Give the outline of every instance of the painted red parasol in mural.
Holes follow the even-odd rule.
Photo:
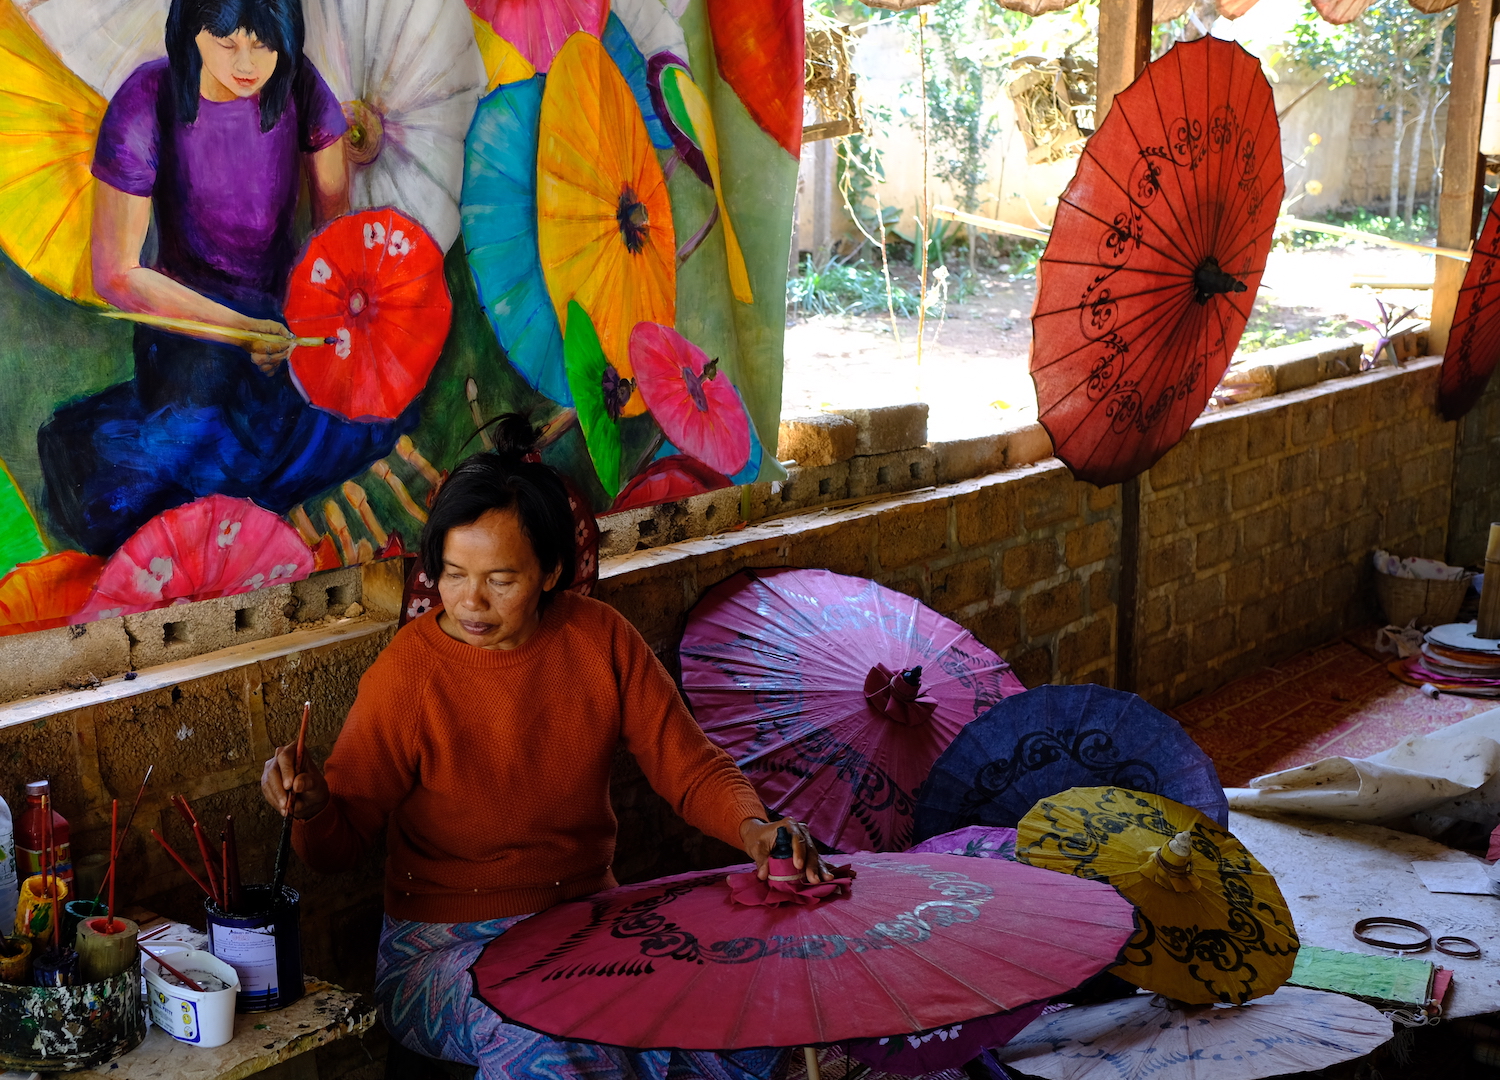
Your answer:
[[[516,925],[487,946],[472,969],[477,995],[507,1020],[559,1038],[631,1047],[719,1050],[816,1044],[912,1033],[1014,1009],[1067,992],[1110,964],[1134,931],[1134,909],[1109,886],[1015,863],[940,855],[866,854],[851,859],[856,878],[844,896],[810,905],[742,906],[733,902],[726,876],[749,867],[693,873],[622,887],[555,906]]]
[[[1279,129],[1271,89],[1256,58],[1235,43],[1209,37],[1177,44],[1116,97],[1103,123],[1085,147],[1074,178],[1060,201],[1048,246],[1039,264],[1030,366],[1041,416],[1057,454],[1079,478],[1103,486],[1133,477],[1151,466],[1180,440],[1203,410],[1236,350],[1264,271],[1284,190]]]
[[[1500,216],[1492,204],[1472,253],[1470,262],[1457,298],[1454,318],[1440,373],[1439,390],[1439,407],[1444,420],[1456,421],[1470,411],[1484,390],[1500,358]]]
[[[451,320],[452,305],[444,274],[443,250],[417,222],[392,208],[381,208],[344,215],[328,223],[310,239],[304,254],[290,276],[285,312],[287,326],[298,336],[325,338],[327,345],[294,348],[289,363],[296,384],[311,404],[353,419],[391,419],[399,416],[423,389],[444,345]]]
[[[966,723],[1002,699],[1025,689],[1008,664],[962,627],[910,597],[866,579],[807,569],[744,570],[711,589],[691,612],[680,648],[683,689],[704,732],[736,759],[770,809],[805,822],[816,840],[838,851],[899,850],[911,842],[915,796],[933,764]]]

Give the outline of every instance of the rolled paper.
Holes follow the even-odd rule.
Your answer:
[[[68,883],[63,879],[39,874],[26,879],[21,886],[15,921],[15,933],[19,936],[29,938],[38,949],[48,947],[53,932],[54,902],[66,902],[69,895]],[[55,899],[50,892],[54,882],[58,891],[58,895]]]
[[[31,982],[30,969],[33,947],[30,939],[22,936],[0,938],[0,982],[12,985],[28,986]]]
[[[135,922],[116,916],[112,921],[106,916],[83,920],[78,926],[75,948],[79,959],[79,981],[85,983],[98,982],[119,974],[136,964],[139,927]]]

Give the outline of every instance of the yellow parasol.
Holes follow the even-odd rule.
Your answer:
[[[1121,978],[1175,1000],[1192,1004],[1239,1003],[1273,993],[1291,974],[1299,943],[1291,915],[1273,878],[1236,838],[1197,810],[1157,795],[1109,787],[1075,788],[1037,803],[1018,824],[1017,859],[1026,863],[1109,883],[1138,908],[1139,929],[1122,952],[1122,962],[1111,970]]]
[[[676,248],[666,183],[635,98],[599,40],[581,31],[570,36],[553,60],[542,101],[538,155],[538,243],[545,281],[561,325],[566,325],[568,302],[576,300],[593,322],[607,360],[624,380],[632,378],[628,344],[631,331],[638,322],[675,324]],[[645,403],[637,389],[622,412],[627,417],[644,413]]]
[[[103,303],[92,286],[90,236],[95,184],[90,169],[97,135],[107,102],[58,60],[13,4],[0,3],[0,147],[0,249],[44,287],[65,297],[91,304]]]
[[[488,94],[500,86],[532,78],[537,71],[520,51],[496,33],[488,23],[477,15],[471,15],[475,36],[486,71],[487,83],[484,93]]]

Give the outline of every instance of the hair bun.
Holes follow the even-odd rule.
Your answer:
[[[488,429],[495,451],[505,457],[523,458],[536,452],[541,433],[528,418],[518,413],[511,412],[502,414],[489,422]]]

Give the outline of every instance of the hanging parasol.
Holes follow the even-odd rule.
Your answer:
[[[501,86],[480,101],[466,145],[462,213],[465,248],[481,306],[511,364],[532,388],[565,407],[574,404],[564,362],[561,328],[543,277],[537,243],[536,194],[536,149],[544,79],[537,77]]]
[[[980,826],[967,826],[923,840],[906,849],[910,853],[933,853],[963,855],[967,857],[996,858],[1016,861],[1016,832],[1014,828]]]
[[[771,1045],[798,1046],[925,1030],[1027,1005],[1070,989],[1110,963],[1134,926],[1129,906],[1107,887],[1011,863],[935,855],[865,854],[851,860],[857,876],[848,896],[812,905],[742,906],[730,902],[726,875],[746,867],[689,874],[623,887],[555,906],[518,924],[487,946],[472,969],[477,995],[505,1019],[556,1037],[634,1047],[727,1050]]]
[[[647,60],[619,18],[611,13],[601,39],[606,51],[626,81],[641,113],[653,146],[659,149],[671,149],[672,140],[658,117],[648,82]]]
[[[605,356],[596,331],[586,311],[575,301],[569,302],[564,346],[566,371],[580,426],[597,476],[607,495],[614,499],[621,486],[621,440],[619,422],[627,403],[635,393],[634,383],[621,375]]]
[[[532,78],[537,74],[536,69],[514,46],[494,32],[490,25],[476,15],[471,14],[471,21],[486,73],[485,94],[490,93],[500,86]]]
[[[732,481],[693,458],[682,454],[672,454],[655,460],[621,489],[608,512],[612,513],[675,501],[730,486]]]
[[[539,72],[549,72],[555,61],[555,57],[570,36],[579,31],[598,37],[602,34],[610,8],[608,0],[466,0],[472,11],[491,26],[498,35],[515,46]]]
[[[312,554],[289,524],[249,500],[214,494],[154,516],[108,559],[80,622],[153,609],[171,603],[235,595],[306,578],[312,569]]]
[[[1060,204],[1038,274],[1030,368],[1037,390],[1039,416],[1060,456],[1078,478],[1103,486],[1140,474],[1178,442],[1201,413],[1235,351],[1261,280],[1284,188],[1279,131],[1271,91],[1257,59],[1235,43],[1208,37],[1177,44],[1116,97],[1101,127],[1089,140]]]
[[[681,134],[698,150],[714,191],[719,219],[723,226],[727,268],[732,293],[740,303],[753,303],[753,294],[744,257],[725,202],[717,136],[712,111],[702,91],[681,66],[669,63],[659,69],[657,86],[666,110],[670,128],[676,132],[674,143]],[[692,160],[684,157],[691,166]]]
[[[311,404],[354,419],[398,417],[423,389],[442,350],[451,319],[452,306],[445,280],[442,251],[420,225],[394,209],[379,209],[343,215],[314,234],[289,279],[285,318],[294,335],[334,339],[332,344],[294,349],[288,362],[297,385]]]
[[[92,286],[90,242],[95,182],[90,171],[96,138],[107,105],[102,97],[66,68],[11,3],[0,3],[0,97],[6,104],[0,111],[0,138],[9,148],[0,158],[0,250],[42,286],[69,299],[94,304],[102,303]]]
[[[1254,1080],[1277,1075],[1311,1073],[1370,1053],[1392,1037],[1392,1022],[1371,1006],[1339,994],[1284,986],[1269,996],[1242,1005],[1185,1007],[1156,995],[1138,994],[1115,1001],[1060,1010],[1034,1023],[995,1056],[1027,1074],[1054,1080],[1117,1080],[1121,1077],[1151,1077],[1155,1080]]]
[[[647,60],[659,53],[668,52],[680,58],[688,56],[688,51],[685,36],[677,19],[661,0],[613,0],[611,7],[613,13],[619,19],[641,53]]]
[[[7,573],[18,564],[39,558],[48,552],[34,515],[4,461],[0,459],[0,575]]]
[[[1140,927],[1113,973],[1131,983],[1187,1003],[1242,1002],[1272,993],[1290,977],[1299,945],[1292,918],[1274,879],[1237,839],[1196,810],[1163,797],[1115,787],[1076,788],[1040,802],[1019,823],[1017,855],[1021,862],[1112,884],[1137,907]]]
[[[357,209],[390,206],[419,221],[445,252],[460,233],[459,202],[464,166],[464,140],[487,77],[469,14],[461,0],[305,0],[306,54],[342,103],[351,128],[346,137],[352,174],[351,204]]]
[[[1500,217],[1492,203],[1474,248],[1457,298],[1453,323],[1443,358],[1439,382],[1439,408],[1444,420],[1456,421],[1468,413],[1484,391],[1500,357]]]
[[[566,325],[568,303],[576,300],[592,320],[606,358],[624,379],[632,378],[627,346],[631,329],[641,320],[674,325],[676,312],[676,249],[666,184],[637,105],[627,84],[596,38],[580,32],[571,36],[557,55],[544,90],[537,161],[538,237],[543,272],[558,320]],[[636,393],[625,406],[623,416],[640,415],[646,404]]]
[[[1228,824],[1228,804],[1213,764],[1176,721],[1134,695],[1090,684],[1071,686],[1041,686],[998,703],[964,729],[936,763],[918,801],[915,817],[916,836],[921,839],[968,825],[1015,826],[1037,801],[1074,787],[1118,786],[1159,794],[1196,807],[1222,827]]]
[[[66,625],[87,604],[105,563],[103,559],[74,551],[66,551],[21,563],[0,579],[0,637]]]
[[[760,3],[746,3],[741,0],[705,0],[719,76],[729,84],[756,123],[796,159],[800,153],[803,114],[805,33],[801,0],[770,0]]]
[[[911,842],[913,800],[932,765],[962,727],[991,704],[1024,689],[1007,664],[964,629],[910,597],[867,580],[817,569],[743,570],[709,590],[690,613],[680,650],[683,689],[708,737],[731,754],[772,810],[804,821],[819,842],[841,851],[902,849]]]
[[[719,363],[670,327],[642,321],[631,332],[629,349],[632,368],[647,406],[668,440],[683,451],[726,477],[744,470],[750,456],[751,445],[748,415],[738,391],[719,367]]]

